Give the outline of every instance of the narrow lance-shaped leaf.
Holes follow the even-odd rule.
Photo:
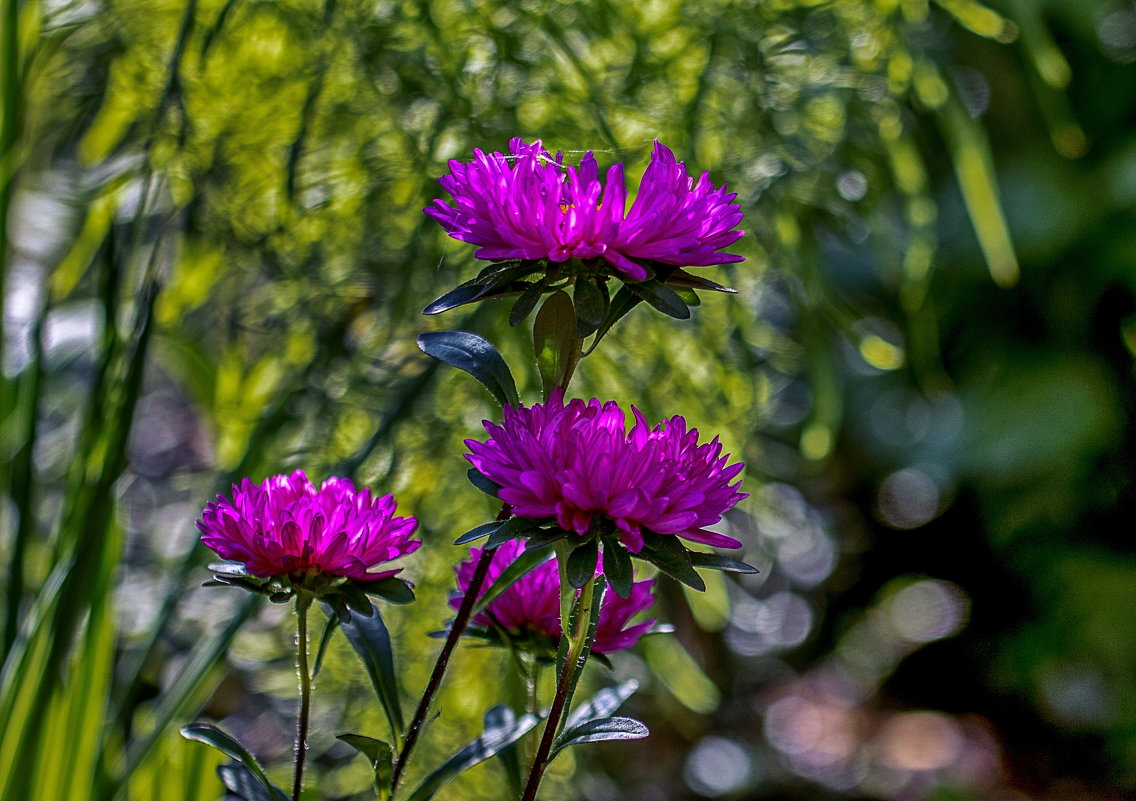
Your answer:
[[[759,573],[758,569],[744,562],[719,554],[713,553],[690,551],[689,556],[693,566],[716,570],[749,574]]]
[[[374,608],[370,617],[352,615],[350,621],[342,624],[342,629],[363,665],[390,726],[395,743],[400,743],[405,726],[399,699],[397,678],[395,672],[392,646],[389,634],[378,608]]]
[[[654,535],[646,538],[645,546],[637,556],[648,561],[673,578],[699,591],[705,591],[705,583],[694,569],[689,552],[676,537],[667,535]]]
[[[639,682],[633,678],[614,686],[602,689],[585,702],[578,706],[567,718],[564,725],[566,732],[586,722],[610,716],[639,688]]]
[[[641,298],[631,291],[624,284],[612,299],[605,319],[597,331],[588,349],[583,355],[587,355],[594,351],[602,339],[619,320],[641,302]]]
[[[649,735],[649,729],[640,721],[625,717],[607,717],[589,721],[571,730],[567,730],[560,736],[550,757],[550,761],[562,750],[570,746],[600,741],[615,740],[642,739]]]
[[[199,721],[182,727],[180,731],[183,737],[209,745],[242,765],[252,777],[268,794],[270,798],[278,798],[282,801],[286,798],[283,793],[272,785],[257,760],[237,739],[214,724]]]
[[[486,589],[476,605],[472,614],[475,616],[485,610],[487,606],[517,580],[548,560],[551,554],[551,547],[545,547],[525,550],[507,567],[502,571],[494,582]]]
[[[236,762],[218,766],[217,773],[224,787],[236,796],[244,801],[288,801],[288,797],[278,788],[274,787],[268,789],[243,765]]]
[[[406,801],[426,801],[434,797],[440,788],[463,772],[493,756],[519,739],[536,726],[539,720],[535,715],[527,714],[519,718],[507,706],[493,706],[486,714],[484,731],[476,740],[464,747],[426,778],[418,788],[408,797]]]
[[[461,331],[439,331],[420,334],[416,340],[421,350],[436,359],[469,373],[484,385],[501,405],[518,405],[519,401],[515,382],[507,364],[494,346],[479,335]]]
[[[444,294],[429,304],[422,312],[426,315],[434,315],[470,303],[515,289],[518,280],[537,270],[539,266],[531,262],[504,262],[493,265],[475,278],[465,282]]]
[[[625,284],[629,289],[656,309],[676,319],[688,319],[691,314],[686,304],[675,291],[657,280],[649,280],[641,282]]]

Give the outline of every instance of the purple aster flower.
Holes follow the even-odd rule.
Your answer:
[[[747,494],[739,491],[740,482],[730,483],[745,467],[741,462],[730,465],[718,439],[698,445],[698,429],[688,429],[684,418],[676,415],[653,429],[638,410],[632,407],[636,423],[628,432],[623,411],[615,402],[573,400],[564,405],[562,390],[556,389],[547,404],[505,408],[501,426],[485,420],[488,441],[467,440],[467,460],[484,476],[501,487],[498,496],[518,517],[555,520],[562,529],[583,535],[591,532],[596,516],[611,521],[629,551],[637,554],[644,548],[644,533],[670,535],[719,547],[740,548],[741,542],[707,529]]]
[[[560,591],[560,577],[556,560],[549,560],[523,576],[489,604],[485,611],[476,616],[473,622],[489,628],[498,627],[516,636],[545,636],[557,642],[562,634],[559,615]],[[633,583],[629,597],[625,599],[612,592],[605,593],[592,649],[594,653],[605,654],[632,647],[654,624],[654,619],[628,626],[631,619],[652,606],[655,600],[653,593],[654,579]],[[526,549],[522,542],[513,540],[503,544],[496,549],[480,596]],[[462,593],[468,590],[481,549],[470,550],[470,557],[456,568],[458,585]],[[457,610],[461,600],[460,595],[449,602]]]
[[[396,501],[390,494],[375,499],[367,488],[357,490],[349,479],[329,477],[318,490],[301,470],[290,475],[273,476],[256,485],[248,477],[232,488],[232,502],[223,496],[207,505],[197,525],[202,533],[202,541],[225,559],[242,562],[250,575],[261,577],[289,576],[296,582],[319,575],[344,577],[370,583],[396,575],[402,568],[372,572],[372,568],[416,551],[422,542],[411,537],[418,523],[413,517],[395,517]]]
[[[735,229],[743,215],[732,194],[714,186],[705,172],[696,182],[668,148],[657,142],[632,207],[627,211],[623,164],[610,166],[602,183],[596,159],[589,151],[577,166],[563,164],[563,153],[553,158],[538,140],[529,145],[515,137],[510,143],[511,155],[474,150],[473,162],[449,161],[450,173],[438,181],[453,197],[454,206],[438,199],[424,212],[442,225],[451,237],[478,246],[477,258],[493,260],[548,260],[555,262],[603,259],[625,278],[637,282],[651,277],[643,260],[677,267],[702,266],[743,261],[742,256],[718,252],[738,240],[744,232]]]

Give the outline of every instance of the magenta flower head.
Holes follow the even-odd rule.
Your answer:
[[[505,408],[501,425],[486,421],[487,441],[467,440],[467,459],[479,474],[498,487],[495,496],[512,507],[513,514],[592,540],[600,536],[606,543],[617,539],[626,549],[695,587],[702,583],[691,568],[700,566],[752,571],[741,563],[713,555],[688,552],[678,538],[725,548],[741,547],[740,541],[707,529],[721,520],[723,514],[748,495],[739,491],[740,481],[731,484],[745,466],[741,463],[729,464],[718,438],[699,445],[697,429],[688,429],[684,417],[676,416],[653,428],[633,406],[635,423],[628,432],[623,411],[615,402],[573,400],[565,405],[562,390],[556,389],[547,404]]]
[[[560,592],[560,575],[555,559],[543,563],[514,582],[473,619],[490,639],[504,634],[515,644],[522,645],[541,655],[554,656],[561,633],[559,614]],[[633,582],[628,599],[607,592],[603,598],[592,652],[603,655],[632,647],[656,623],[653,619],[629,625],[631,620],[654,604],[653,580]],[[512,540],[496,548],[479,598],[525,550],[523,542]],[[470,550],[470,558],[456,567],[458,587],[462,594],[468,590],[481,549]],[[460,607],[460,594],[449,601],[454,610]]]
[[[450,161],[450,174],[439,178],[440,185],[453,196],[453,205],[439,199],[424,211],[456,239],[478,246],[476,257],[502,263],[434,302],[425,311],[432,314],[472,301],[530,289],[538,294],[564,275],[599,288],[589,299],[606,300],[606,281],[610,276],[637,285],[637,295],[652,301],[660,292],[673,304],[675,293],[658,287],[657,281],[728,292],[725,287],[682,271],[681,267],[704,266],[743,261],[743,256],[721,252],[745,233],[736,229],[743,216],[734,194],[714,186],[705,172],[696,182],[668,148],[656,141],[650,161],[629,211],[622,164],[611,165],[602,181],[595,156],[589,151],[577,165],[565,164],[563,153],[553,158],[538,140],[530,144],[514,137],[508,154],[474,151],[473,162]],[[543,285],[522,281],[537,271],[546,273]]]
[[[349,479],[329,478],[317,489],[303,471],[270,477],[257,484],[246,478],[232,488],[232,500],[222,496],[207,504],[198,523],[203,543],[228,560],[244,566],[214,565],[221,583],[236,583],[248,588],[279,593],[298,586],[322,595],[325,590],[355,583],[364,591],[385,596],[392,592],[405,600],[406,584],[393,578],[402,568],[374,569],[417,550],[422,541],[411,538],[418,523],[413,517],[395,517],[396,501],[390,494],[375,499],[367,488],[357,490]],[[225,577],[237,577],[241,581],[225,581]]]

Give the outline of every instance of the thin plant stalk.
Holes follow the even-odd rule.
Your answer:
[[[595,582],[587,581],[582,589],[576,619],[577,625],[569,640],[567,653],[558,681],[554,698],[521,801],[534,801],[546,767],[561,719],[566,708],[573,683],[573,678],[583,667],[586,657],[587,642],[593,603]],[[566,618],[562,623],[562,631],[568,631]]]
[[[393,799],[399,780],[419,736],[433,698],[440,686],[448,665],[449,659],[468,623],[489,569],[493,556],[493,551],[485,547],[475,567],[474,573],[423,694],[406,733],[405,743],[394,764],[391,776],[391,798]],[[508,507],[504,506],[498,518],[503,519],[508,516]]]
[[[307,619],[312,600],[311,596],[300,589],[296,597],[297,629],[297,662],[299,678],[300,701],[295,746],[295,768],[292,795],[292,801],[299,801],[303,782],[303,772],[307,749],[306,741],[309,722],[312,683],[309,665]]]

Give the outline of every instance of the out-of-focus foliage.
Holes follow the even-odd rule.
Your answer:
[[[650,740],[567,751],[551,771],[548,798],[814,797],[821,790],[879,797],[985,798],[1010,791],[1048,799],[1134,791],[1136,628],[1131,530],[1136,282],[1132,268],[1133,144],[1130,129],[1136,14],[1122,2],[894,0],[525,3],[187,0],[73,3],[3,0],[0,214],[11,208],[0,254],[5,289],[0,534],[7,574],[0,700],[0,797],[216,798],[212,756],[173,733],[203,703],[270,762],[286,762],[293,687],[285,613],[194,586],[206,577],[192,522],[209,496],[235,478],[303,467],[312,475],[345,474],[397,496],[422,522],[428,542],[408,567],[420,601],[390,614],[408,698],[421,689],[460,551],[448,542],[495,512],[465,481],[461,445],[494,406],[465,375],[439,370],[414,348],[414,334],[431,327],[475,329],[500,345],[530,401],[540,390],[522,338],[493,304],[428,319],[417,314],[430,299],[477,271],[470,249],[450,241],[421,213],[446,162],[519,135],[642,169],[653,137],[739,194],[749,233],[738,245],[749,261],[711,277],[740,288],[739,297],[709,296],[685,325],[636,309],[580,367],[575,392],[637,404],[653,420],[680,412],[747,460],[750,502],[730,524],[763,574],[743,581],[711,575],[704,596],[667,587],[662,612],[679,630],[615,662],[615,674],[643,682],[631,712],[652,725]],[[348,650],[337,641],[319,678],[312,760],[321,798],[365,792],[367,772],[331,735],[348,729],[383,736],[383,721]],[[466,647],[412,773],[466,742],[489,704],[524,698],[496,655]],[[447,788],[448,798],[492,798],[498,775],[490,764]]]

